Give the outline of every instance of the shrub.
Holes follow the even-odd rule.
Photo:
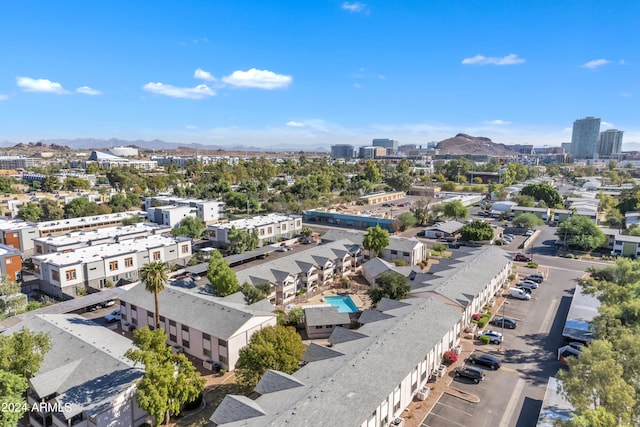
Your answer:
[[[482,336],[480,336],[479,340],[484,344],[488,344],[490,342],[490,338],[488,336],[484,335]]]
[[[487,324],[489,319],[484,317],[478,321],[478,327],[480,328],[484,328]],[[480,338],[489,338],[484,336]]]
[[[447,245],[441,244],[437,244],[433,246],[432,251],[439,252],[443,252],[447,250]]]
[[[221,376],[224,376],[227,372],[227,370],[223,368],[222,370],[221,368],[219,372]]]
[[[472,320],[476,320],[476,321],[480,320],[481,316],[479,313],[475,313],[473,314],[472,314],[471,318]]]
[[[458,360],[458,356],[454,351],[450,350],[446,351],[443,355],[443,359],[445,364],[449,365],[456,362]]]
[[[527,265],[528,268],[538,268],[538,263],[533,262],[529,262]]]
[[[570,253],[566,255],[566,258],[573,259],[576,257],[572,254]]]
[[[512,273],[512,275],[511,273],[508,277],[508,278],[511,282],[512,281],[516,278],[516,275]]]

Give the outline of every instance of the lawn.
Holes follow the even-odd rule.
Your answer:
[[[214,385],[204,391],[204,397],[206,405],[203,409],[197,410],[193,413],[176,420],[172,425],[183,427],[199,427],[209,423],[209,419],[215,410],[227,394],[235,394],[240,395],[245,394],[242,387],[234,383],[227,383],[225,384]]]

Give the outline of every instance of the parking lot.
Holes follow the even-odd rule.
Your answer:
[[[554,268],[539,288],[533,291],[531,300],[526,301],[509,298],[493,315],[497,317],[509,317],[519,321],[516,329],[503,329],[499,326],[487,325],[485,329],[492,329],[503,333],[503,344],[481,344],[476,340],[469,346],[471,339],[464,338],[465,346],[478,352],[485,352],[503,358],[502,368],[495,370],[482,366],[470,365],[485,371],[485,379],[477,384],[468,379],[455,377],[451,371],[443,379],[455,395],[444,392],[420,425],[425,427],[468,426],[506,426],[531,427],[535,426],[549,376],[555,375],[560,367],[555,352],[563,341],[561,334],[570,302],[570,293],[582,273],[577,270]]]

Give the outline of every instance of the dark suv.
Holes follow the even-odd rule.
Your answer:
[[[467,360],[467,361],[473,364],[478,364],[482,365],[487,366],[495,370],[499,369],[501,367],[502,361],[501,359],[495,356],[485,353],[472,353]]]
[[[456,368],[454,372],[455,377],[465,377],[473,380],[476,384],[485,379],[485,375],[483,371],[478,369],[466,366],[462,366]]]
[[[540,274],[532,274],[525,277],[525,280],[529,280],[533,281],[537,283],[542,283],[544,279],[544,277]]]

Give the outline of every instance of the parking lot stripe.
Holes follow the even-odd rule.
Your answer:
[[[512,417],[519,399],[520,399],[520,395],[524,387],[525,383],[523,379],[519,378],[516,383],[516,385],[509,401],[499,425],[501,427],[509,427],[512,425],[508,423]]]
[[[451,425],[455,425],[463,427],[467,427],[467,425],[457,423],[447,418],[435,413],[431,413],[430,416],[435,416],[443,419],[447,422],[447,426]],[[423,425],[425,425],[424,422]]]
[[[553,320],[556,314],[559,303],[559,299],[554,297],[551,303],[539,330],[538,333],[547,333],[550,331]]]
[[[438,402],[437,405],[446,406],[444,407],[450,408],[467,415],[471,417],[473,414],[467,412],[459,409],[453,406],[445,404],[441,402]]]

